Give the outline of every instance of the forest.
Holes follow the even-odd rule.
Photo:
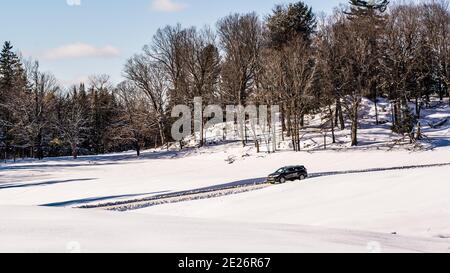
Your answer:
[[[331,15],[317,14],[302,1],[274,7],[271,13],[262,17],[256,13],[232,14],[218,20],[214,26],[200,28],[178,25],[161,27],[141,51],[130,57],[122,69],[123,81],[115,85],[108,75],[92,75],[88,82],[68,87],[63,86],[51,73],[41,71],[38,61],[27,59],[8,41],[4,42],[0,55],[0,159],[36,158],[89,155],[135,150],[138,157],[143,149],[168,146],[173,140],[170,135],[171,125],[175,119],[171,114],[171,109],[178,104],[193,106],[194,97],[202,97],[204,105],[280,105],[283,135],[292,140],[294,150],[299,152],[305,117],[311,114],[321,114],[330,132],[351,128],[351,146],[358,146],[359,113],[362,99],[367,97],[377,105],[378,98],[390,100],[392,107],[392,131],[408,138],[411,142],[420,140],[420,121],[421,111],[434,95],[443,101],[449,95],[450,73],[450,17],[449,4],[445,1],[426,0],[413,2],[380,0],[376,1],[350,0],[348,5],[337,7]],[[377,117],[374,125],[388,122]],[[197,146],[206,145],[205,140],[201,136]]]

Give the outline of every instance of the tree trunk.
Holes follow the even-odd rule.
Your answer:
[[[285,107],[284,102],[281,107],[281,115],[282,131],[281,129],[282,137],[282,141],[286,140],[284,138],[284,132],[287,131],[286,124]]]
[[[166,139],[164,129],[164,123],[161,119],[158,123],[159,130],[161,142],[161,145],[164,145],[166,143]]]
[[[396,122],[395,117],[394,105],[391,101],[391,118],[393,126],[395,126]]]
[[[37,151],[36,156],[38,160],[42,160],[44,156],[43,156],[42,139],[42,134],[43,133],[39,132],[37,137],[36,139],[37,147]]]
[[[417,125],[417,131],[416,140],[421,140],[422,138],[422,133],[420,120]]]
[[[379,125],[379,121],[378,106],[378,102],[376,96],[374,101],[375,109],[375,113],[376,121],[376,125]]]
[[[302,114],[300,120],[300,128],[303,128],[305,123],[305,116],[306,115]]]
[[[245,115],[244,124],[244,131],[245,139],[245,143],[244,148],[245,146],[246,144],[247,146],[248,140],[248,135],[247,120],[246,121],[247,117]]]
[[[136,141],[135,144],[135,146],[137,157],[140,157],[141,153],[141,149],[140,145],[138,141]]]
[[[358,146],[357,131],[358,126],[358,122],[355,120],[353,120],[352,123],[352,132],[351,137],[352,141],[351,145],[354,146]]]
[[[296,110],[295,111],[293,114],[293,119],[292,130],[291,134],[294,151],[298,152],[301,151],[300,142],[300,117],[296,111]],[[295,105],[294,106],[294,110],[297,109]]]
[[[395,101],[394,104],[394,108],[393,112],[394,116],[394,127],[398,127],[399,125],[399,108],[398,101]]]
[[[293,146],[293,150],[296,151],[297,151],[296,148],[296,144],[294,134],[293,132],[290,132],[291,136],[292,134],[291,141]]]
[[[444,85],[446,90],[448,94],[449,102],[449,107],[450,105],[450,88],[448,88],[448,84],[446,82]]]
[[[73,144],[72,145],[72,154],[74,160],[75,158],[75,161],[78,157],[78,149],[77,145]]]
[[[335,130],[335,122],[334,124],[335,119],[333,115],[333,112],[330,105],[329,107],[329,111],[331,124],[332,140],[333,142],[331,143],[335,144],[336,143]]]
[[[296,123],[296,137],[297,151],[300,152],[301,150],[300,132],[300,125],[298,119],[298,118],[297,116]]]
[[[242,139],[241,140],[243,147],[246,147],[246,123],[245,118],[244,116],[243,124],[241,126],[240,131],[240,135]]]
[[[359,103],[355,103],[355,105],[353,105],[353,107],[352,112],[353,110],[352,117],[351,141],[351,145],[354,146],[358,146],[358,139],[357,135],[358,131],[358,119],[359,107]]]
[[[334,124],[337,128],[338,127],[339,121],[339,114],[337,106],[337,102],[336,104],[336,107],[334,113],[335,113],[334,116]]]
[[[287,120],[287,133],[288,131],[287,137],[292,137],[292,119],[290,105],[289,108],[288,107],[286,116]]]
[[[421,109],[420,102],[419,104],[419,99],[417,96],[415,99],[416,114],[416,118],[419,119],[420,119]]]
[[[289,135],[291,136],[291,140],[294,152],[295,151],[297,151],[296,139],[296,135],[294,127],[296,127],[294,126],[296,125],[292,126],[292,123],[288,132],[288,136]],[[294,119],[294,123],[295,125],[295,121]]]
[[[341,130],[345,130],[345,122],[342,109],[340,98],[336,100],[336,105],[337,117],[339,117],[340,128]]]

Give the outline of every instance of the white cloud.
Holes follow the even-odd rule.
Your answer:
[[[48,60],[72,59],[83,58],[109,58],[116,57],[120,55],[119,49],[109,45],[102,47],[95,47],[95,46],[83,43],[75,43],[73,44],[65,45],[57,48],[51,49],[45,52],[42,57]]]
[[[81,6],[81,0],[66,0],[67,5],[72,6]]]
[[[153,0],[152,5],[153,10],[165,12],[176,12],[184,10],[187,6],[186,4],[177,2],[174,2],[174,0]]]

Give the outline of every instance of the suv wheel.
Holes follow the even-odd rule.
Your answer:
[[[302,174],[300,177],[300,180],[305,180],[306,178],[306,176]]]
[[[286,181],[287,180],[283,177],[280,178],[280,183],[285,183]]]

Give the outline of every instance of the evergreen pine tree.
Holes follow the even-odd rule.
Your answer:
[[[269,30],[270,42],[274,47],[279,47],[287,43],[298,35],[309,41],[310,36],[315,31],[317,24],[316,18],[311,8],[301,1],[286,6],[282,5],[277,5],[273,11],[273,14],[268,17],[267,24]]]
[[[14,124],[12,111],[15,97],[19,96],[21,91],[26,87],[26,77],[19,58],[16,53],[13,52],[13,45],[9,42],[5,42],[0,54],[0,145],[3,149],[5,159],[12,152],[11,145],[13,141],[13,137],[10,131],[13,128]]]
[[[379,124],[377,99],[380,95],[381,78],[379,77],[380,73],[380,63],[382,52],[379,41],[385,24],[385,16],[382,14],[386,11],[389,4],[389,0],[372,0],[368,1],[360,0],[350,0],[350,11],[346,13],[354,25],[359,37],[367,42],[367,54],[371,56],[364,65],[369,68],[367,70],[367,75],[364,76],[365,80],[365,88],[364,92],[366,96],[373,100],[375,107],[376,124]]]

